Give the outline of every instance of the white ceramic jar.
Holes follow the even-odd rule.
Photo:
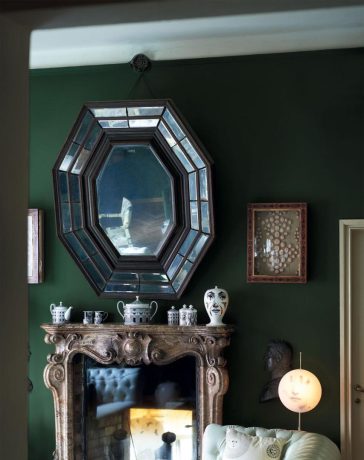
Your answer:
[[[178,325],[179,323],[179,314],[178,310],[176,310],[175,306],[173,306],[167,311],[167,315],[168,325]]]
[[[179,310],[179,323],[182,327],[183,326],[187,325],[187,314],[188,310],[187,305],[184,304],[182,308],[180,309]]]
[[[194,305],[190,305],[186,313],[186,321],[187,325],[196,325],[197,323],[197,310],[192,306]]]
[[[229,297],[227,292],[225,289],[215,286],[215,288],[207,290],[204,295],[204,304],[208,315],[210,319],[210,323],[207,324],[207,326],[219,326],[223,325],[222,319],[226,312],[228,305],[229,301]]]

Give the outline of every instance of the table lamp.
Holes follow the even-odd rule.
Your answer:
[[[301,430],[301,414],[309,411],[315,408],[321,399],[322,391],[321,385],[317,377],[311,372],[301,368],[301,352],[300,354],[300,368],[290,371],[284,375],[280,381],[278,388],[278,395],[283,405],[290,410],[298,413],[298,430]]]

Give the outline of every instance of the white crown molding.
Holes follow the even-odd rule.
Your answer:
[[[318,9],[295,11],[171,20],[142,22],[35,30],[31,35],[30,64],[31,69],[105,64],[129,62],[135,54],[143,53],[153,60],[166,60],[286,52],[361,47],[364,42],[364,6],[353,6],[345,8]]]

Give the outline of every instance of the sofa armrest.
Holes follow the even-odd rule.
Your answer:
[[[341,455],[339,449],[330,439],[325,436],[315,433],[310,433],[306,432],[298,440],[289,444],[284,456],[284,460],[341,460]]]
[[[226,430],[223,426],[215,424],[211,424],[206,427],[204,432],[202,444],[202,460],[217,460],[219,456],[222,446],[225,440]]]

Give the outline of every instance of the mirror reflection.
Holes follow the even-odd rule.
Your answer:
[[[157,255],[174,224],[173,191],[173,182],[172,178],[149,144],[117,144],[112,147],[96,179],[97,206],[99,224],[113,245],[120,255]]]
[[[196,459],[196,389],[195,358],[186,357],[165,366],[147,365],[131,366],[115,364],[104,366],[89,358],[85,358],[84,411],[81,417],[84,421],[86,446],[85,458],[96,460],[112,459],[125,460],[153,460],[157,459],[192,460]]]

